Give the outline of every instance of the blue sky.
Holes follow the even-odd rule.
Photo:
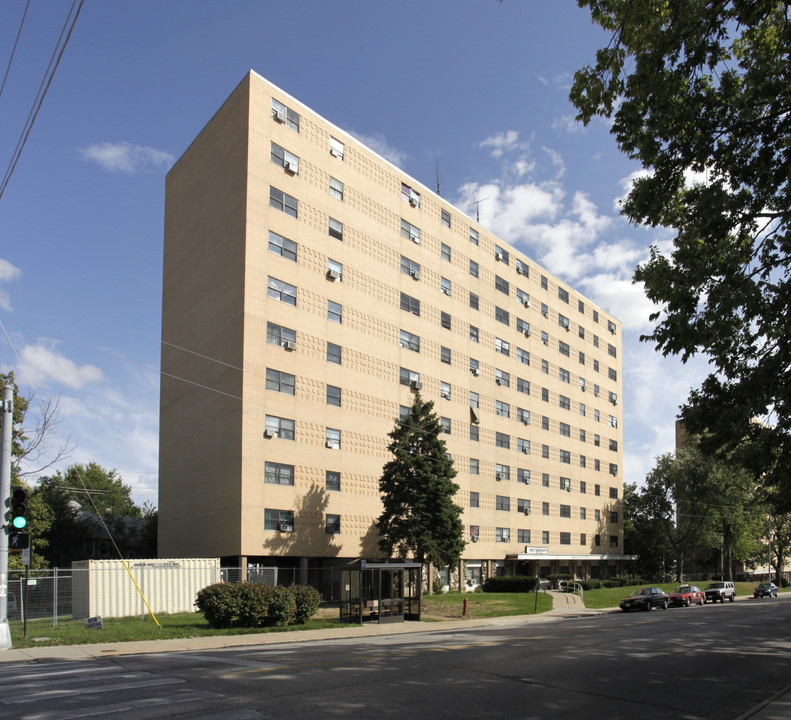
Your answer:
[[[670,232],[631,227],[618,217],[617,204],[639,167],[619,153],[604,122],[577,125],[567,94],[574,71],[591,60],[608,38],[572,0],[403,0],[399,2],[360,0],[270,2],[187,0],[137,0],[133,3],[86,1],[0,206],[0,370],[14,369],[24,395],[33,397],[31,419],[47,397],[60,396],[60,420],[50,450],[68,436],[76,445],[66,463],[94,461],[119,471],[139,503],[156,499],[162,239],[165,173],[250,69],[255,70],[335,124],[353,134],[426,185],[436,187],[437,162],[442,196],[473,215],[472,201],[480,199],[480,222],[623,321],[625,480],[641,482],[659,454],[673,450],[675,412],[707,368],[700,359],[686,365],[661,357],[638,337],[649,330],[650,306],[631,278],[635,265],[647,258],[651,243],[668,248]],[[0,164],[5,172],[70,8],[72,0],[32,0],[0,101]],[[0,67],[6,68],[26,0],[6,0],[0,7]]]

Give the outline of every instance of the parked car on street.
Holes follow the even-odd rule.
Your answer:
[[[644,587],[639,589],[621,601],[619,605],[621,609],[625,612],[632,610],[642,610],[649,611],[654,607],[662,607],[662,609],[667,609],[669,602],[669,597],[660,587]]]
[[[754,588],[754,598],[759,598],[768,597],[770,598],[778,596],[778,588],[773,582],[762,582]]]
[[[730,602],[734,602],[735,598],[735,588],[733,582],[729,581],[717,581],[709,584],[705,591],[706,602],[719,602],[724,603],[726,598],[730,600]]]
[[[681,585],[673,590],[669,595],[669,601],[671,606],[684,606],[688,607],[692,604],[704,605],[705,601],[705,593],[696,586],[690,585]]]

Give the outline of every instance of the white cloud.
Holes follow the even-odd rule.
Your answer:
[[[22,276],[22,271],[13,265],[8,261],[0,258],[0,283],[5,283],[14,281]],[[4,290],[0,289],[0,309],[10,311],[11,307],[10,296]]]
[[[78,151],[85,160],[99,165],[110,172],[119,172],[127,174],[154,173],[167,171],[173,164],[175,159],[173,155],[167,152],[144,146],[135,145],[126,142],[118,143],[100,143],[84,148],[79,148]]]
[[[552,128],[555,130],[559,130],[568,134],[585,133],[589,130],[582,122],[576,120],[575,115],[563,115],[553,121]]]
[[[71,360],[55,351],[51,345],[41,341],[37,344],[24,346],[19,353],[20,365],[20,378],[34,387],[51,383],[57,383],[72,389],[81,389],[90,384],[104,382],[104,376],[101,370],[96,366],[87,364],[79,366]]]
[[[543,147],[542,149],[547,155],[550,161],[555,168],[556,172],[555,175],[555,179],[558,180],[565,174],[565,164],[560,153],[548,147]]]
[[[545,86],[560,90],[567,91],[571,88],[573,77],[572,73],[560,73],[550,76],[541,75],[536,72],[535,76],[538,81]]]
[[[399,150],[388,143],[383,134],[377,133],[370,135],[365,135],[350,131],[351,135],[360,142],[394,165],[401,167],[405,162],[407,158],[407,154]]]
[[[485,148],[494,148],[491,152],[491,156],[497,158],[502,157],[505,152],[509,152],[515,150],[526,150],[530,147],[528,143],[519,141],[519,135],[518,131],[510,130],[504,133],[498,133],[487,138],[479,143],[479,146]]]

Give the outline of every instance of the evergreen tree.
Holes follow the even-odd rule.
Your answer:
[[[433,402],[424,402],[417,392],[409,414],[388,434],[392,441],[387,449],[395,456],[384,467],[379,486],[384,508],[377,524],[381,537],[379,543],[380,549],[390,557],[396,555],[402,559],[411,554],[417,562],[447,565],[457,562],[464,547],[463,526],[460,517],[463,511],[452,499],[460,487],[452,480],[456,475],[452,460],[447,456],[445,442],[440,438],[441,426],[438,416],[433,412]]]

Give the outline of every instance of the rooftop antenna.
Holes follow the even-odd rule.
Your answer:
[[[476,209],[476,222],[480,223],[479,209],[480,203],[485,201],[489,199],[489,197],[485,197],[487,198],[478,199],[469,204],[468,207],[475,205]]]
[[[437,195],[441,195],[440,188],[439,162],[437,158],[436,163],[436,181]]]

